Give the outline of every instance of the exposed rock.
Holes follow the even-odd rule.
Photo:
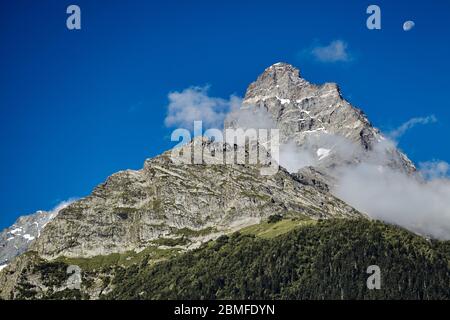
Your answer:
[[[55,258],[59,256],[76,257],[87,257],[131,250],[141,250],[160,238],[173,238],[178,230],[185,228],[196,231],[212,228],[224,232],[238,225],[243,226],[256,223],[262,219],[276,213],[298,213],[315,218],[342,217],[355,217],[361,214],[332,195],[323,188],[319,188],[311,181],[305,180],[301,182],[282,168],[273,176],[261,176],[258,166],[249,165],[211,165],[173,164],[169,151],[155,158],[146,161],[143,169],[138,171],[125,171],[112,175],[107,181],[96,188],[91,195],[68,206],[47,226],[40,238],[31,246],[44,258]],[[203,148],[209,152],[211,145],[204,144]]]
[[[321,172],[317,170],[313,167],[304,167],[297,172],[293,174],[294,178],[302,183],[313,186],[325,192],[329,192],[332,186],[334,186],[336,182],[334,178]]]

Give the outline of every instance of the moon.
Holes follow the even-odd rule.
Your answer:
[[[404,22],[403,26],[403,30],[405,31],[409,31],[414,28],[415,24],[414,21],[409,20],[409,21]]]

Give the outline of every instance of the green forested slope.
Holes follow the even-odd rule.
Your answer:
[[[374,221],[340,219],[307,223],[272,238],[258,236],[266,233],[258,227],[253,235],[250,229],[228,236],[223,236],[216,241],[208,243],[201,248],[153,266],[135,266],[118,272],[114,281],[116,288],[104,298],[121,299],[450,299],[450,242],[430,241],[399,228]],[[368,265],[378,265],[381,269],[381,290],[367,290],[366,281],[369,276],[366,272]],[[281,222],[285,228],[286,222]]]

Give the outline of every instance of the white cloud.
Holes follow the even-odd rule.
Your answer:
[[[165,125],[168,127],[181,127],[189,129],[192,128],[194,121],[203,121],[203,128],[222,128],[225,117],[233,109],[239,108],[241,100],[235,96],[230,96],[229,100],[220,98],[212,97],[208,96],[208,86],[205,87],[191,87],[179,92],[171,92],[168,96],[169,100],[168,111],[165,120]]]
[[[423,117],[419,117],[413,118],[404,123],[400,126],[388,134],[391,138],[395,140],[400,138],[402,136],[409,130],[416,126],[417,125],[423,125],[427,124],[436,123],[438,119],[433,115],[429,115],[431,116]]]
[[[344,170],[340,177],[338,186],[334,191],[337,196],[362,212],[366,213],[371,217],[402,226],[417,233],[431,237],[450,240],[450,180],[442,178],[424,181],[415,176],[408,175],[388,168],[363,163],[355,167],[349,167]]]
[[[332,191],[337,196],[359,211],[367,214],[371,217],[404,227],[414,232],[431,237],[450,240],[450,181],[448,177],[450,165],[443,161],[421,162],[417,174],[408,174],[397,169],[392,169],[389,165],[391,155],[396,143],[386,138],[375,144],[370,152],[363,151],[359,148],[352,149],[341,143],[346,148],[333,148],[334,156],[341,159],[349,159],[357,157],[362,160],[359,164],[348,163],[334,170],[337,182]]]
[[[348,44],[341,40],[334,40],[329,44],[325,46],[317,46],[311,49],[311,53],[313,57],[317,60],[321,62],[347,62],[351,60],[351,57],[348,51]]]

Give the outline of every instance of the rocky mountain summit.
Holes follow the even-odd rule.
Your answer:
[[[281,142],[292,141],[300,147],[313,153],[316,161],[316,166],[328,169],[339,165],[358,162],[367,158],[372,150],[382,145],[386,139],[378,129],[374,128],[362,111],[354,107],[342,97],[339,87],[334,83],[326,83],[322,85],[311,84],[300,76],[300,71],[291,65],[284,63],[276,63],[268,68],[248,87],[243,103],[244,105],[255,106],[267,110],[274,120],[281,133]],[[416,170],[412,162],[394,146],[386,145],[384,150],[387,154],[383,164],[410,174]]]

